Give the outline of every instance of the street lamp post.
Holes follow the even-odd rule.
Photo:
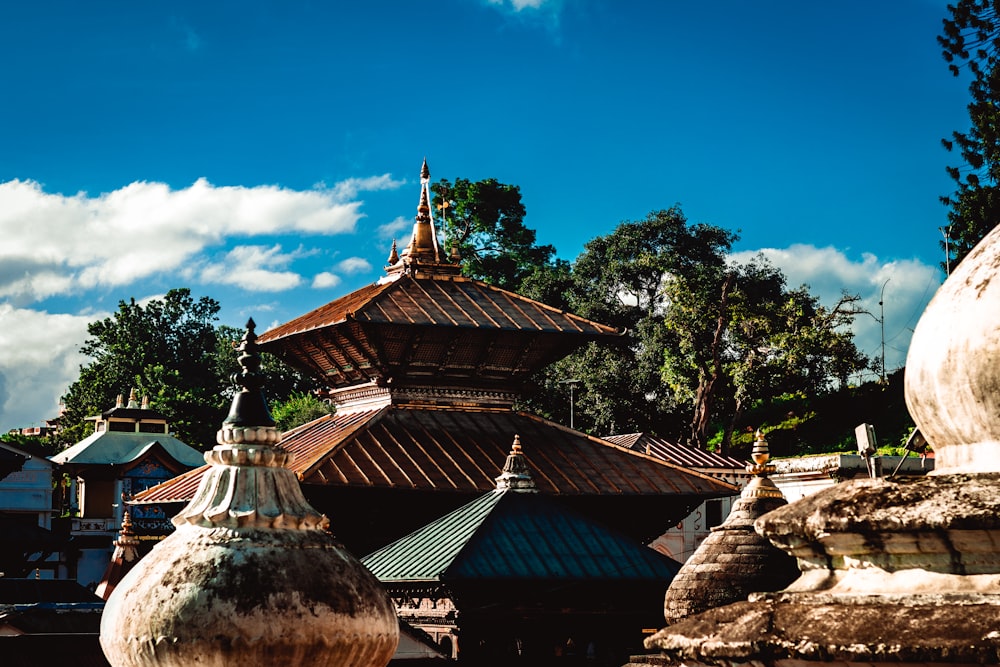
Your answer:
[[[569,386],[570,396],[570,428],[574,429],[574,388],[582,381],[575,378],[559,381],[560,384],[565,384]]]
[[[885,366],[885,340],[884,317],[884,291],[887,284],[890,280],[888,277],[881,287],[879,306],[880,306],[880,316],[879,320],[881,329],[881,381],[884,386],[886,381]]]

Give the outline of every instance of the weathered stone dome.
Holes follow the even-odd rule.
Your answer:
[[[935,451],[935,474],[1000,471],[1000,229],[998,225],[960,264],[934,296],[917,325],[910,345],[905,373],[905,394],[907,406],[917,426]]]
[[[288,463],[291,455],[275,445],[281,440],[260,394],[259,359],[251,320],[241,346],[242,390],[233,401],[233,408],[218,435],[219,445],[204,456],[210,466],[193,501],[172,520],[178,529],[159,544],[125,576],[109,598],[102,617],[100,642],[109,661],[114,667],[216,665],[259,665],[276,666],[324,665],[385,667],[398,643],[398,623],[393,604],[375,577],[327,531],[328,521],[308,504]]]

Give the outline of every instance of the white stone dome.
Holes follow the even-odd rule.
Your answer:
[[[905,372],[905,398],[912,418],[935,451],[935,474],[1000,472],[1000,229],[998,225],[979,243],[938,290],[917,325],[909,349]]]

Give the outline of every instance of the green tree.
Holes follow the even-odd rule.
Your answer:
[[[117,394],[127,393],[133,387],[148,395],[154,407],[165,414],[178,437],[193,446],[211,446],[214,442],[214,433],[225,414],[224,409],[231,387],[218,375],[215,357],[217,339],[214,325],[220,306],[210,297],[193,298],[188,288],[171,289],[162,299],[154,299],[143,305],[133,300],[119,302],[117,312],[112,316],[88,325],[88,337],[80,351],[94,360],[81,367],[80,378],[70,386],[64,398],[65,410],[60,438],[66,444],[75,442],[90,434],[92,426],[85,418],[113,407]]]
[[[964,164],[946,168],[956,184],[956,192],[940,199],[948,208],[949,229],[946,241],[952,269],[1000,220],[1000,110],[1000,71],[997,64],[1000,51],[1000,0],[959,0],[947,8],[952,16],[943,20],[943,34],[937,38],[951,72],[958,77],[964,69],[971,77],[969,88],[971,99],[967,107],[972,127],[966,132],[954,132],[951,139],[943,139],[942,143],[948,151],[957,150]]]
[[[282,432],[287,431],[324,416],[333,413],[334,409],[331,405],[320,400],[313,392],[296,392],[283,401],[278,401],[270,406],[272,416],[276,423],[277,428]]]
[[[728,452],[734,431],[740,423],[747,408],[754,402],[767,402],[785,394],[801,393],[815,396],[846,385],[848,376],[867,367],[867,361],[855,347],[849,325],[857,311],[858,296],[843,295],[832,309],[824,307],[804,286],[789,291],[784,275],[760,255],[746,264],[731,266],[719,277],[720,291],[698,294],[682,281],[672,280],[666,288],[673,301],[664,322],[676,344],[665,346],[664,377],[679,393],[693,401],[694,411],[689,438],[692,443],[705,445],[710,421],[715,418],[723,423],[722,450]],[[697,341],[698,321],[710,313],[701,341]],[[708,347],[698,351],[698,343]]]
[[[565,415],[566,391],[557,382],[567,379],[579,379],[574,423],[581,429],[604,435],[638,430],[673,434],[683,420],[681,407],[661,379],[665,333],[663,323],[668,303],[664,287],[669,275],[684,276],[694,283],[725,267],[725,255],[736,235],[711,225],[689,223],[678,206],[670,209],[651,212],[643,220],[621,222],[612,233],[590,240],[572,267],[573,284],[568,293],[568,309],[581,315],[617,327],[626,332],[618,346],[592,345],[545,370],[539,381],[547,390],[532,398],[532,408],[548,415]]]
[[[550,245],[537,245],[535,231],[525,226],[523,220],[526,213],[519,187],[500,183],[492,178],[474,182],[459,178],[453,184],[445,178],[432,185],[433,205],[442,213],[446,252],[450,254],[454,248],[462,258],[463,274],[512,291],[517,291],[525,279],[539,268],[551,264],[556,249]]]

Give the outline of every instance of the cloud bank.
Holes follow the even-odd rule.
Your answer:
[[[230,239],[290,233],[321,235],[352,233],[361,217],[361,202],[354,199],[359,192],[397,188],[401,183],[386,175],[364,179],[350,179],[330,188],[296,191],[274,186],[214,186],[201,178],[188,188],[174,190],[162,183],[136,182],[112,192],[92,197],[83,192],[72,196],[46,193],[38,182],[15,180],[0,184],[0,235],[5,240],[0,249],[0,298],[20,306],[61,294],[77,294],[88,289],[126,285],[159,273],[173,272],[193,264],[201,264],[200,275],[205,282],[233,282],[224,275],[231,260],[246,280],[246,288],[275,291],[297,286],[302,278],[286,270],[295,253],[282,253],[280,246],[242,246],[214,260],[202,254]],[[254,259],[264,262],[254,270],[249,267]]]

